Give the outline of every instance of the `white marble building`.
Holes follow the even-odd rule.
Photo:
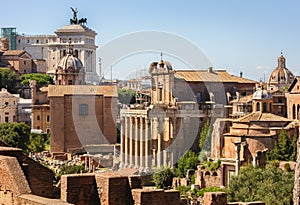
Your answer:
[[[72,45],[74,46],[74,52],[75,56],[81,60],[84,65],[86,74],[86,83],[98,83],[100,79],[96,71],[96,51],[97,47],[95,44],[95,38],[97,33],[83,24],[70,24],[56,30],[54,35],[27,35],[23,34],[17,36],[17,49],[23,49],[27,51],[31,55],[33,59],[43,59],[46,61],[47,71],[48,74],[53,74],[55,70],[56,66],[58,62],[64,55],[66,51],[66,46],[71,38]]]

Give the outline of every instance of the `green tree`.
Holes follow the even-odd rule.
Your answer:
[[[120,103],[125,104],[134,104],[136,99],[136,91],[129,89],[123,89],[119,88],[118,91],[118,98]]]
[[[164,169],[154,173],[152,177],[152,181],[154,182],[156,187],[159,188],[165,188],[170,187],[172,186],[172,182],[174,175],[175,177],[173,169],[169,168],[166,168]]]
[[[28,149],[27,145],[28,145],[30,134],[30,127],[23,122],[19,123],[0,123],[0,140],[1,140],[11,146],[23,149],[25,151],[29,150]]]
[[[28,150],[29,152],[38,153],[44,151],[49,142],[49,135],[45,134],[33,133],[31,133],[28,145]]]
[[[208,119],[207,121],[205,121],[200,133],[199,142],[199,150],[200,148],[199,156],[199,160],[202,161],[206,160],[207,159],[207,155],[210,153],[211,147],[211,134],[210,123]]]
[[[0,88],[6,88],[9,92],[14,93],[16,89],[15,90],[17,83],[17,78],[16,73],[12,71],[8,68],[0,68]]]
[[[178,177],[185,177],[188,169],[196,169],[199,162],[197,155],[193,152],[194,151],[188,150],[178,161],[177,166],[176,173]]]
[[[53,84],[53,78],[50,76],[45,74],[33,73],[31,74],[25,74],[20,77],[21,83],[21,84],[25,86],[29,86],[30,82],[30,80],[34,80],[36,81],[38,86],[46,86],[50,84]]]
[[[275,160],[286,161],[291,160],[295,161],[297,151],[296,144],[297,140],[297,136],[295,134],[292,139],[291,141],[283,128],[279,135],[278,141],[275,143],[274,148],[267,152],[267,159],[270,160]]]
[[[256,201],[264,201],[268,205],[288,205],[292,203],[292,193],[294,180],[293,173],[281,170],[277,167],[271,165],[267,165],[265,169],[259,168],[255,168],[252,166],[243,167],[238,175],[231,178],[228,190],[228,197],[229,201],[241,201],[245,202]]]
[[[69,174],[73,174],[86,173],[86,171],[84,167],[84,165],[69,165],[65,163],[63,163],[57,175],[58,179],[60,179],[61,175]]]

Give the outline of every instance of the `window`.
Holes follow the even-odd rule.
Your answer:
[[[198,104],[200,101],[201,103],[202,97],[202,93],[201,92],[197,92],[196,95]]]
[[[5,122],[8,123],[9,121],[9,117],[7,115],[5,118]]]
[[[19,39],[18,42],[19,43],[22,41]]]
[[[72,83],[73,85],[72,80],[68,80],[68,85],[72,85]]]
[[[37,120],[40,120],[40,115],[37,115]]]
[[[26,61],[24,61],[24,65],[26,65]]]
[[[47,133],[50,133],[50,129],[48,127],[46,130]]]
[[[37,126],[38,131],[40,128],[40,126]]]
[[[50,115],[47,115],[46,117],[46,121],[49,122],[50,122]]]
[[[88,104],[80,104],[79,107],[79,115],[88,115]]]
[[[39,40],[37,38],[36,43],[39,43]]]
[[[30,43],[30,40],[28,38],[27,43]]]

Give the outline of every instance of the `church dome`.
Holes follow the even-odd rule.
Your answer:
[[[67,45],[66,55],[59,61],[57,65],[57,69],[62,69],[64,71],[69,71],[67,70],[77,73],[83,68],[83,64],[80,59],[74,56],[73,53],[73,49],[71,44],[69,43],[68,47]]]
[[[253,94],[253,98],[251,99],[255,100],[270,99],[272,98],[272,95],[267,90],[261,89],[262,90],[258,90]]]
[[[269,78],[268,85],[270,90],[276,89],[280,89],[290,84],[294,80],[294,76],[292,72],[288,69],[286,67],[286,61],[285,57],[281,54],[281,55],[278,59],[278,64],[277,68],[274,69]]]

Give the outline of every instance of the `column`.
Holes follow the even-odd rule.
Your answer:
[[[124,131],[125,131],[124,126],[124,118],[122,118],[124,117],[120,118],[121,129],[120,134],[121,139],[120,156],[121,160],[120,164],[120,168],[124,167],[125,157],[124,149],[125,147],[125,138],[124,140],[125,136]]]
[[[133,154],[134,156],[133,151],[133,121],[132,117],[130,117],[129,126],[129,141],[130,145],[128,146],[130,146],[129,155],[129,166],[132,167],[133,167]]]
[[[125,117],[124,120],[125,129],[124,130],[124,141],[125,139],[124,145],[124,149],[122,150],[125,150],[124,157],[125,155],[124,166],[125,167],[129,166],[128,165],[128,117]]]
[[[139,117],[135,117],[135,147],[134,145],[135,149],[134,147],[135,154],[134,152],[135,156],[135,160],[134,165],[135,163],[135,168],[139,168],[139,151],[138,147],[139,149],[138,145],[139,137],[138,122]]]
[[[139,155],[140,163],[140,170],[143,171],[144,167],[145,158],[145,154],[143,153],[144,151],[145,133],[145,128],[144,119],[142,116],[140,119],[140,151]]]
[[[162,153],[161,154],[162,150],[161,151],[162,144],[162,137],[160,133],[159,132],[160,129],[159,128],[160,124],[159,126],[158,120],[157,118],[154,119],[155,121],[154,120],[155,124],[155,128],[157,131],[156,130],[157,136],[157,167],[160,168],[161,168],[162,162],[161,164],[162,160],[162,155],[161,157]],[[161,119],[160,120],[161,122]]]
[[[151,149],[150,143],[151,137],[149,140],[149,122],[148,118],[145,118],[145,138],[144,136],[145,144],[145,171],[146,173],[151,171],[151,163],[150,159],[151,155],[150,151]]]
[[[168,152],[169,146],[166,146],[166,144],[169,145],[170,143],[171,138],[170,135],[171,137],[170,128],[170,121],[168,117],[166,118],[164,118],[164,123],[163,121],[164,127],[164,132],[162,138],[163,139],[162,142],[164,143],[164,147],[162,148],[163,150],[163,163],[164,167],[168,166]]]
[[[235,174],[238,175],[240,168],[240,154],[241,146],[241,142],[233,142],[235,146],[236,156],[236,161],[235,170]]]

